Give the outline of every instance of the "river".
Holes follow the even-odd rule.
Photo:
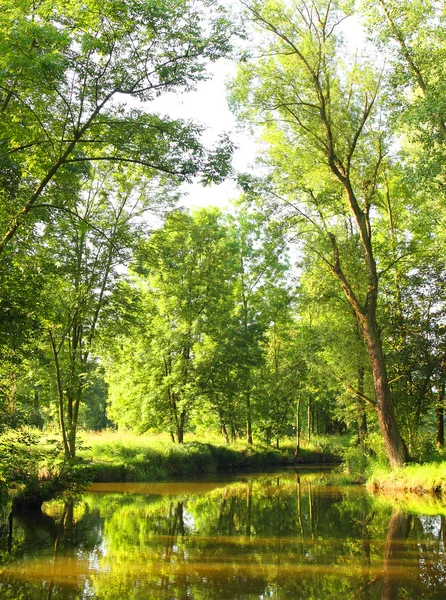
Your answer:
[[[0,599],[53,600],[83,599],[124,600],[156,599],[183,600],[279,599],[284,600],[398,600],[444,600],[446,596],[446,508],[438,502],[419,503],[416,499],[405,499],[397,504],[375,499],[360,486],[337,486],[329,473],[288,471],[283,473],[244,475],[206,481],[139,484],[96,484],[75,501],[53,502],[44,505],[41,513],[16,514],[3,526],[0,553]]]

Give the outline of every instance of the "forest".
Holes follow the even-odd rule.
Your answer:
[[[35,450],[37,463],[49,455],[67,468],[82,454],[82,432],[109,430],[155,438],[162,434],[175,445],[194,440],[290,449],[291,460],[314,438],[347,438],[346,454],[362,465],[377,458],[394,470],[409,462],[444,461],[444,419],[446,372],[446,78],[445,8],[435,0],[269,0],[232,2],[225,6],[206,0],[90,0],[68,4],[60,0],[0,0],[0,480],[6,485],[18,479],[17,464],[45,438],[45,451]],[[209,147],[201,124],[163,114],[150,104],[170,94],[185,94],[209,77],[208,67],[223,58],[237,65],[228,87],[228,102],[243,130],[257,140],[257,156],[251,169],[239,173],[231,163],[235,145],[229,132]],[[197,181],[209,191],[209,207],[181,209],[182,185]],[[225,208],[212,206],[214,187],[225,180],[237,181],[240,196]],[[20,477],[26,479],[37,464],[27,462]]]

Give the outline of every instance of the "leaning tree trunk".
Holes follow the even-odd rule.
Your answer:
[[[376,316],[378,300],[378,274],[372,246],[371,229],[368,209],[364,212],[359,205],[351,185],[349,178],[340,174],[339,170],[335,169],[347,192],[347,198],[356,220],[361,241],[365,265],[367,285],[367,294],[364,302],[360,301],[342,269],[336,237],[330,232],[329,236],[333,250],[333,262],[331,270],[340,283],[345,295],[355,314],[365,342],[372,369],[378,419],[381,432],[390,464],[394,469],[403,465],[408,461],[407,449],[401,437],[393,405],[383,349]]]
[[[375,323],[371,323],[364,331],[364,335],[369,356],[371,362],[376,400],[378,420],[388,458],[391,465],[394,468],[402,466],[408,459],[407,450],[400,434],[393,405],[384,356],[380,336]]]

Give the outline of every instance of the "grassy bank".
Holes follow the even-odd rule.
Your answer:
[[[204,441],[189,436],[184,444],[174,444],[165,436],[154,436],[106,431],[100,433],[82,432],[79,436],[80,446],[76,460],[66,460],[63,455],[60,436],[35,430],[21,429],[0,437],[0,496],[2,491],[12,498],[15,505],[39,505],[44,501],[67,492],[81,491],[91,482],[147,482],[178,477],[190,479],[217,472],[254,471],[266,470],[273,467],[323,464],[339,462],[339,447],[343,444],[336,439],[320,438],[301,448],[297,461],[294,457],[294,445],[291,439],[279,449],[259,444],[251,445],[241,442],[228,446],[224,444],[217,438],[208,438]]]
[[[381,469],[373,471],[367,482],[367,486],[374,491],[379,491],[388,494],[394,494],[410,492],[420,494],[434,494],[446,496],[446,461],[441,462],[427,463],[420,465],[409,465],[393,471]]]
[[[229,446],[214,442],[187,441],[183,444],[175,444],[166,439],[113,432],[103,432],[99,434],[87,434],[84,438],[85,449],[78,454],[91,465],[93,480],[102,482],[113,481],[127,482],[160,480],[172,477],[195,477],[208,473],[242,470],[260,470],[265,468],[296,464],[318,464],[336,461],[336,456],[327,449],[314,446],[302,449],[297,461],[293,461],[294,450],[291,443],[278,450],[267,446],[239,443]]]

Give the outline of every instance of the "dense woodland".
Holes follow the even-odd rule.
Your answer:
[[[302,0],[231,3],[229,9],[204,0],[90,0],[69,4],[60,0],[0,0],[0,428],[3,435],[28,427],[61,432],[64,456],[75,458],[78,429],[116,428],[150,434],[167,431],[173,440],[182,444],[185,434],[219,433],[228,444],[240,438],[277,446],[292,436],[298,453],[300,442],[318,434],[350,433],[365,454],[383,443],[391,465],[398,466],[443,447],[446,368],[446,150],[445,3],[432,0],[375,0],[370,2]],[[211,148],[204,146],[201,125],[152,111],[151,102],[166,93],[185,93],[206,77],[208,64],[223,57],[238,61],[237,73],[229,84],[228,101],[246,130],[261,140],[256,164],[249,173],[236,173],[230,164],[234,145],[228,135]],[[238,179],[241,195],[231,209],[208,208],[193,211],[177,208],[183,182],[198,181],[208,187],[212,206],[212,185],[230,177]]]

